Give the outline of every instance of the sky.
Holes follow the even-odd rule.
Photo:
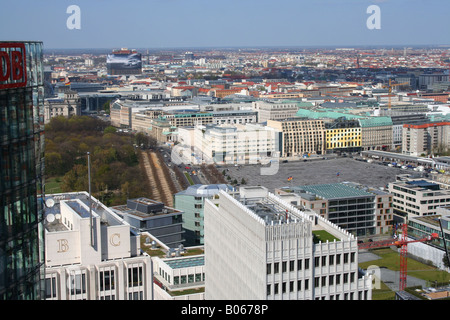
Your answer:
[[[444,0],[220,0],[31,0],[18,0],[12,1],[0,0],[0,40],[43,40],[45,49],[86,48],[184,48],[207,47],[272,47],[333,46],[338,47],[383,46],[450,45],[450,0]],[[380,29],[369,29],[366,22],[375,13],[366,11],[371,4],[379,7]],[[71,4],[80,8],[80,29],[68,29],[67,20],[73,21],[73,12],[66,13]]]

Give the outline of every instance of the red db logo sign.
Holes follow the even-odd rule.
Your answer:
[[[0,89],[23,87],[25,86],[27,81],[26,68],[26,62],[25,45],[22,43],[0,43]]]

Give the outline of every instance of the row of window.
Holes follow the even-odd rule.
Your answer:
[[[283,294],[289,292],[291,293],[296,292],[308,290],[310,289],[310,283],[308,278],[303,280],[292,281],[286,282],[282,282],[281,285],[277,283],[267,285],[266,295],[277,294]],[[338,274],[334,275],[324,276],[314,278],[314,288],[344,284],[353,283],[356,281],[356,275],[355,271],[350,273]]]
[[[281,261],[281,271],[280,268],[280,262],[268,263],[266,266],[266,272],[268,275],[273,273],[276,274],[282,272],[288,272],[288,262],[289,264],[289,272],[303,270],[308,270],[310,267],[310,258],[305,258],[307,259],[302,259],[286,261]],[[343,257],[343,264],[351,263],[355,262],[356,252],[347,253],[317,257],[314,258],[314,267],[321,267],[337,265],[341,265],[341,258]],[[271,270],[273,265],[273,271]]]
[[[98,274],[99,294],[100,298],[110,300],[108,299],[115,300],[114,290],[116,290],[116,273],[114,268],[102,270]],[[87,289],[87,283],[86,270],[81,270],[81,272],[73,274],[70,273],[67,291],[70,297],[77,299],[86,299]],[[128,268],[128,288],[137,288],[143,286],[143,267],[141,266]],[[45,283],[46,299],[58,299],[58,287],[60,279],[57,274],[52,274],[50,277],[45,279]],[[134,292],[130,292],[132,299],[139,291]],[[104,291],[114,291],[109,293]]]

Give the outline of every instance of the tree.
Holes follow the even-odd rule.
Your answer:
[[[109,126],[105,128],[104,133],[116,133],[117,131],[117,129],[116,128],[112,126]]]

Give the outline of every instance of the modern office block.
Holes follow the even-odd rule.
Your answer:
[[[126,205],[122,205],[111,207],[111,210],[124,219],[128,223],[134,231],[140,233],[147,232],[169,247],[175,248],[184,243],[184,232],[182,229],[182,211],[169,207],[163,203],[146,198],[138,198],[134,199],[128,199]]]
[[[43,214],[43,206],[37,196],[42,193],[44,182],[44,113],[43,109],[44,99],[44,92],[42,58],[42,42],[0,42],[0,151],[1,155],[0,168],[0,300],[15,300],[22,299],[37,300],[42,299],[44,266],[43,257],[43,230],[42,226]]]
[[[339,183],[296,186],[277,189],[275,193],[283,193],[287,192],[292,193],[299,197],[298,205],[312,210],[324,218],[344,229],[356,236],[367,236],[386,233],[392,229],[393,219],[392,195],[384,191],[355,183],[349,182]]]
[[[223,191],[219,191],[218,198],[205,200],[205,300],[226,300],[231,299],[242,300],[371,300],[371,276],[359,276],[358,267],[358,253],[357,240],[354,236],[311,211],[301,211],[272,194],[263,187],[245,187],[233,196]]]

